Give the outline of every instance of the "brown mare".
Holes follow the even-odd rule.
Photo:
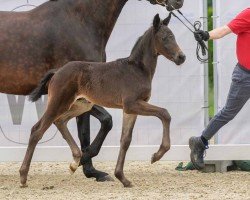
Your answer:
[[[95,62],[106,61],[105,47],[119,15],[128,0],[55,0],[51,0],[28,12],[0,12],[0,93],[19,95],[28,95],[38,84],[41,78],[51,69],[60,67],[70,61],[79,60],[85,60]],[[105,138],[112,126],[112,119],[106,110],[99,106],[94,106],[89,112],[77,117],[78,134],[81,144],[81,149],[84,153],[81,163],[83,166],[83,172],[88,177],[94,177],[99,181],[109,180],[108,173],[106,173],[95,170],[92,164],[91,158],[97,155]],[[89,125],[90,115],[96,117],[101,123],[101,128],[94,142],[90,146],[90,129]],[[173,5],[174,7],[179,8],[183,6],[183,0],[165,0],[169,8]],[[157,2],[154,0],[149,0],[153,3]]]
[[[115,176],[122,182],[125,187],[131,187],[131,182],[126,179],[123,172],[126,152],[131,142],[133,128],[138,115],[151,116],[156,116],[162,121],[163,127],[163,134],[162,143],[157,153],[154,154],[151,161],[153,163],[159,160],[170,148],[169,126],[171,117],[166,109],[155,106],[148,103],[151,93],[151,86],[156,67],[158,55],[162,55],[179,65],[185,61],[185,56],[180,49],[176,42],[173,34],[168,27],[170,16],[163,21],[160,21],[159,15],[156,15],[153,22],[153,27],[149,28],[141,38],[136,43],[129,57],[112,62],[107,63],[76,61],[70,62],[57,71],[51,71],[45,76],[38,87],[30,94],[30,98],[33,102],[40,98],[48,85],[48,104],[45,113],[41,119],[33,126],[27,151],[22,165],[20,169],[21,181],[21,186],[26,186],[27,177],[33,153],[38,142],[43,136],[45,132],[53,123],[55,124],[70,147],[73,155],[74,161],[70,166],[72,173],[78,168],[82,154],[67,128],[67,123],[70,119],[90,110],[95,105],[123,109],[123,124],[120,151],[115,172]]]

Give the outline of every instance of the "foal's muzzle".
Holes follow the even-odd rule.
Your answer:
[[[182,52],[181,52],[177,54],[174,60],[174,61],[176,65],[180,65],[184,63],[186,59],[186,57],[184,53]]]

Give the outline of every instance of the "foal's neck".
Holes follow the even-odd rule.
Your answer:
[[[150,28],[143,36],[139,38],[132,51],[130,56],[129,57],[129,61],[136,64],[138,66],[143,69],[143,70],[149,77],[152,81],[155,71],[155,67],[156,69],[158,55],[155,49],[154,32],[153,28]]]

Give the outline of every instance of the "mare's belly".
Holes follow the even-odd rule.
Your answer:
[[[31,91],[35,89],[40,79],[40,77],[33,77],[27,73],[18,73],[18,71],[9,72],[5,72],[7,71],[1,73],[1,69],[0,71],[0,93],[12,94],[19,95],[28,95]]]

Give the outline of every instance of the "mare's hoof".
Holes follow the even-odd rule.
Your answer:
[[[89,170],[85,168],[84,167],[83,165],[83,172],[87,178],[95,178],[97,182],[103,182],[110,181],[114,181],[114,179],[107,173],[100,171],[99,171],[92,167]]]
[[[106,182],[107,181],[112,182],[115,180],[109,175],[107,175],[102,177],[96,178],[97,183],[98,182]]]

